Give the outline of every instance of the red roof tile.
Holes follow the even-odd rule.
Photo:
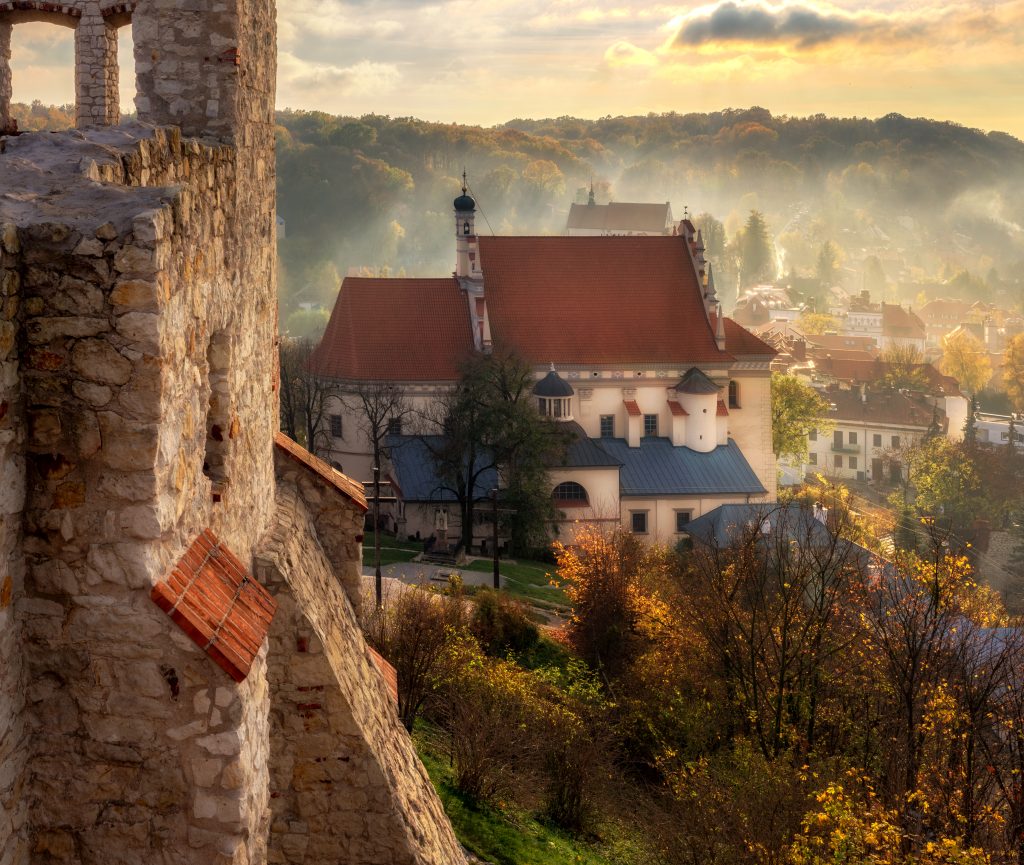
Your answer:
[[[251,575],[239,559],[208,529],[201,533],[182,557],[165,582],[154,585],[150,597],[185,633],[238,683],[245,679],[269,629],[278,603]]]
[[[725,320],[725,347],[730,354],[736,357],[748,356],[753,355],[767,357],[774,357],[777,353],[776,349],[762,340],[743,326],[727,316]],[[711,326],[714,330],[717,326],[717,317],[712,313],[711,318]]]
[[[668,404],[670,411],[673,416],[679,416],[683,417],[688,416],[688,412],[683,408],[679,402],[671,400],[669,400]]]
[[[383,679],[393,699],[398,702],[398,681],[397,670],[386,659],[370,646],[367,646],[367,652],[370,658],[371,662],[375,665]]]
[[[629,416],[637,417],[641,415],[641,411],[636,400],[624,400],[624,405]]]
[[[534,363],[580,364],[659,363],[679,364],[730,361],[731,355],[719,351],[704,306],[703,296],[684,239],[672,236],[550,237],[485,237],[479,239],[492,341]]]
[[[310,359],[311,368],[323,375],[344,380],[417,381],[450,381],[459,378],[461,363],[472,353],[474,344],[470,326],[468,304],[455,279],[397,279],[345,278],[325,333]]]
[[[901,306],[882,303],[882,334],[895,337],[899,337],[925,339],[925,325],[917,315],[911,310],[904,310]]]
[[[717,410],[716,415],[719,417],[728,417],[729,413],[724,401],[719,399],[717,406]]]
[[[324,461],[307,451],[282,432],[276,432],[274,438],[275,446],[283,453],[309,470],[352,501],[365,512],[369,509],[364,486],[333,468]]]

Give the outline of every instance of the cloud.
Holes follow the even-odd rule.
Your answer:
[[[603,58],[605,64],[613,68],[636,67],[652,67],[657,65],[659,61],[655,54],[626,41],[619,41],[610,46],[605,52]]]
[[[678,46],[695,47],[716,43],[775,44],[789,44],[804,50],[841,39],[847,39],[876,34],[885,23],[877,17],[858,16],[838,9],[819,9],[804,5],[774,6],[758,3],[739,3],[728,0],[716,6],[699,10],[684,17],[675,40]]]
[[[401,74],[396,65],[363,60],[349,67],[341,67],[330,64],[306,62],[291,54],[285,53],[280,56],[279,77],[279,89],[295,92],[317,92],[359,96],[384,94],[393,91],[401,82]]]

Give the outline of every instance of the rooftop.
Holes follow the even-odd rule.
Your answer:
[[[664,233],[671,230],[672,215],[669,204],[613,202],[604,205],[592,204],[571,204],[567,225],[567,229],[596,230],[614,233],[623,232],[641,232]]]

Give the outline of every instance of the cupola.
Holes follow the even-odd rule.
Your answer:
[[[570,384],[558,374],[552,363],[549,373],[535,385],[532,392],[538,399],[538,408],[541,415],[558,421],[569,421],[573,420],[572,409],[572,398],[574,394],[574,390]]]
[[[688,448],[700,452],[710,452],[718,445],[718,425],[717,421],[719,396],[721,388],[703,372],[695,367],[691,367],[673,389],[677,393],[680,406],[686,412],[685,433],[685,443]]]

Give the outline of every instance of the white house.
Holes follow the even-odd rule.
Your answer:
[[[577,521],[617,522],[646,537],[669,543],[683,534],[688,520],[724,503],[775,501],[776,468],[771,446],[770,365],[775,351],[719,312],[713,279],[692,223],[684,219],[678,236],[478,237],[475,231],[475,202],[465,193],[455,200],[456,270],[452,277],[433,279],[345,279],[325,334],[312,359],[314,370],[346,391],[366,382],[392,382],[421,410],[453,387],[465,358],[500,347],[534,364],[537,409],[576,434],[563,465],[550,468],[551,492],[561,516],[554,531],[569,538]],[[432,533],[443,518],[447,534],[454,535],[459,511],[423,457],[422,441],[395,427],[389,473],[408,532]],[[372,460],[355,407],[339,400],[333,411],[331,460],[356,478],[368,479]],[[484,477],[475,495],[484,503],[497,478]]]

